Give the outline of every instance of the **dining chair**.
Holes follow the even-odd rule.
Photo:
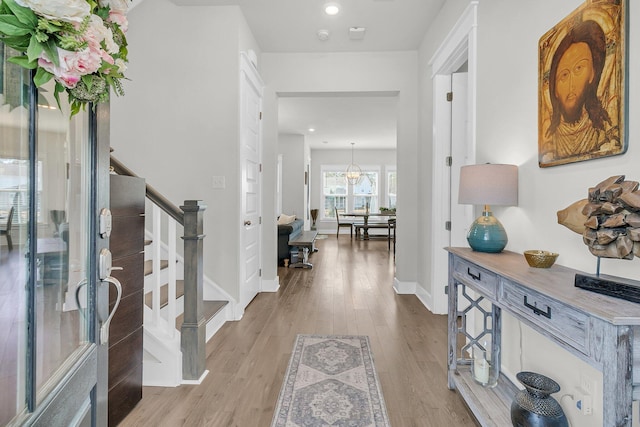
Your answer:
[[[396,218],[391,218],[387,220],[388,228],[388,249],[390,252],[391,248],[391,244],[393,241],[393,247],[394,255],[395,255],[396,233]]]
[[[340,219],[339,213],[337,208],[333,208],[335,209],[335,214],[337,222],[337,232],[336,236],[338,239],[339,235],[339,232],[341,227],[346,227],[350,228],[351,238],[353,238],[353,226],[352,222],[341,222]]]
[[[5,229],[1,230],[0,231],[0,235],[4,235],[6,238],[9,251],[13,249],[11,234],[12,223],[14,214],[15,207],[13,206],[12,206],[9,212]]]

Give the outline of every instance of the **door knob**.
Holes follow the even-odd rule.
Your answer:
[[[245,226],[250,226],[252,224],[250,220],[245,220],[244,223]]]

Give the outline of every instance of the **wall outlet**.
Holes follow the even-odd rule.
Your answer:
[[[591,396],[595,396],[597,389],[597,382],[588,376],[584,374],[580,374],[580,387],[584,393],[585,393]]]
[[[587,416],[592,415],[593,411],[593,406],[592,397],[586,394],[579,396],[579,400],[577,400],[576,405],[576,407],[580,410],[581,414]]]

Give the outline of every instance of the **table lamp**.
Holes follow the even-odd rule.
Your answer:
[[[476,219],[469,229],[467,240],[472,250],[480,252],[499,253],[504,249],[508,241],[506,231],[500,222],[493,215],[490,209],[490,205],[514,206],[518,204],[518,171],[516,165],[494,164],[480,164],[460,167],[460,182],[458,203],[462,204],[485,205],[482,215]]]

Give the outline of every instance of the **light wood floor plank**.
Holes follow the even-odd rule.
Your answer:
[[[145,387],[142,400],[120,426],[158,426],[269,427],[297,334],[329,334],[368,335],[392,427],[440,427],[445,426],[468,427],[477,425],[457,393],[448,390],[446,368],[447,325],[446,316],[433,315],[413,295],[396,295],[392,288],[394,273],[393,253],[388,253],[386,240],[363,242],[333,235],[316,243],[320,250],[309,258],[314,265],[312,270],[280,268],[278,272],[281,286],[277,293],[259,294],[247,308],[242,320],[225,324],[207,345],[207,367],[210,371],[202,385],[171,388]]]

